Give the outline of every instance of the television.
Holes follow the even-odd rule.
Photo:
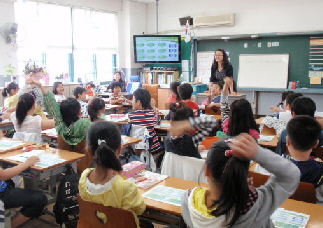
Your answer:
[[[138,63],[181,63],[181,35],[133,35],[134,43],[134,48],[135,62]]]

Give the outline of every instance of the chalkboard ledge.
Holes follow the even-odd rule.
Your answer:
[[[295,89],[278,89],[260,88],[239,88],[238,86],[238,92],[245,91],[254,91],[271,92],[277,92],[292,91],[296,93],[304,93],[319,94],[323,94],[323,88],[321,89],[314,88],[310,88],[302,89],[303,88]]]

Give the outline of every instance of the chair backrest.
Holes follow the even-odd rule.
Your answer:
[[[82,173],[86,168],[88,168],[91,162],[91,158],[90,157],[86,151],[86,139],[83,140],[78,144],[74,146],[69,145],[62,137],[63,136],[58,135],[58,149],[66,150],[83,154],[85,154],[85,157],[81,160],[77,162],[77,169],[78,173]]]
[[[107,228],[105,227],[114,228],[136,228],[137,226],[135,220],[134,215],[131,211],[105,206],[101,204],[94,203],[83,200],[80,195],[77,195],[77,199],[79,204],[79,220],[76,228]],[[106,216],[106,221],[102,220],[102,216],[98,216],[98,213],[102,213]]]
[[[207,150],[210,149],[213,144],[219,140],[220,139],[216,136],[208,136],[210,137],[205,137],[205,138],[201,143],[201,145],[205,146]]]
[[[302,201],[310,203],[316,203],[316,190],[313,184],[310,183],[300,182],[297,189],[296,190],[293,195],[292,195],[288,198],[300,201]],[[254,187],[260,187],[260,186],[265,184],[269,178],[269,176],[251,171],[249,171],[250,174],[253,178],[253,183]]]
[[[146,89],[147,89],[147,90],[151,96],[151,98],[154,98],[156,102],[156,106],[158,106],[158,90],[160,87],[160,85],[158,84],[143,84],[142,87]]]
[[[221,115],[221,112],[220,107],[219,109],[218,107],[216,112],[213,111],[216,110],[207,106],[205,106],[205,114],[208,115]]]
[[[192,181],[203,183],[207,183],[206,178],[204,174],[204,168],[205,160],[203,159],[198,159],[193,157],[183,156],[178,155],[171,152],[165,152],[163,163],[162,162],[161,174]]]

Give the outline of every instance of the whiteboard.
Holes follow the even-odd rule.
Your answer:
[[[211,68],[214,58],[214,51],[210,51],[206,52],[197,52],[197,77],[202,79],[202,83],[207,84],[209,84],[209,79],[211,75]]]
[[[243,88],[271,88],[286,89],[287,86],[288,74],[289,54],[240,54],[239,57],[238,85],[238,87]]]

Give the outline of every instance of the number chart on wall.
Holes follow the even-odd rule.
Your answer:
[[[288,78],[288,72],[289,54],[240,54],[239,57],[238,85],[238,87],[243,88],[269,88],[286,89]]]

